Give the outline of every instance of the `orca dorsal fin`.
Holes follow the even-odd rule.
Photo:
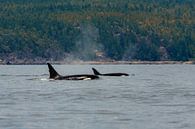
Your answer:
[[[99,73],[95,68],[92,68],[93,71],[95,75],[101,75],[100,71]]]
[[[47,63],[49,70],[50,77],[51,79],[55,79],[55,78],[60,76],[53,67],[50,63]]]

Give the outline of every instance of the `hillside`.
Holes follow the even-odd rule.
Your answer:
[[[195,57],[195,2],[192,0],[165,0],[161,2],[158,0],[150,0],[152,1],[143,0],[67,0],[12,0],[0,1],[0,60],[13,61],[18,59],[25,60],[72,60],[76,59],[83,60],[145,60],[149,61],[164,60],[175,60],[180,61],[193,60]]]

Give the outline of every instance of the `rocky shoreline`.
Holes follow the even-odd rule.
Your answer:
[[[111,64],[115,65],[120,64],[135,65],[140,64],[146,64],[151,65],[149,64],[153,65],[168,64],[195,64],[195,61],[120,61],[106,62],[107,61],[102,62],[91,61],[87,62],[83,62],[80,64],[92,64],[96,65],[107,64]]]
[[[48,62],[55,64],[71,64],[76,65],[74,64],[88,65],[86,64],[95,65],[105,65],[103,64],[112,65],[117,65],[121,64],[132,65],[142,64],[151,65],[170,64],[195,64],[195,60],[191,61],[77,61],[79,60],[75,61],[55,61],[49,60],[43,59],[45,60],[20,60],[10,61],[6,61],[0,60],[0,65],[43,65],[47,63]]]

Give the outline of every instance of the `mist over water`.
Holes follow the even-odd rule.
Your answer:
[[[67,57],[65,60],[75,61],[76,60],[92,60],[96,58],[96,52],[101,51],[103,47],[102,46],[98,41],[99,34],[98,30],[94,25],[85,23],[87,24],[83,24],[80,26],[81,34],[78,38],[76,42],[76,46],[74,51],[72,53],[71,51],[71,56]]]
[[[65,80],[60,81],[48,79],[48,69],[46,65],[0,65],[0,128],[5,129],[75,129],[159,129],[195,129],[195,86],[194,88],[195,80],[195,65],[53,65],[59,73],[63,75],[89,73],[87,74],[92,74],[92,67],[96,68],[103,73],[109,72],[125,72],[131,75],[127,77],[102,77],[98,80],[76,81],[69,81]]]

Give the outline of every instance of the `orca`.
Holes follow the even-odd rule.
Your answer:
[[[49,70],[49,74],[50,74],[49,78],[51,79],[58,80],[89,80],[98,79],[99,77],[97,75],[85,74],[71,75],[63,76],[57,73],[56,71],[50,63],[47,63]]]
[[[102,74],[99,72],[94,68],[92,68],[93,71],[95,75],[106,76],[129,76],[129,74],[125,73],[110,73]]]

